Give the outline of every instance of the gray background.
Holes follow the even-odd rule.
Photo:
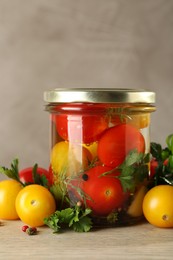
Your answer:
[[[156,92],[157,100],[157,112],[152,114],[151,139],[164,145],[166,136],[173,132],[173,111],[172,107],[173,101],[173,0],[167,0],[48,0],[32,0],[28,1],[22,0],[0,0],[0,125],[0,165],[10,166],[11,160],[18,156],[20,162],[20,167],[27,167],[37,162],[40,166],[48,167],[49,161],[49,118],[48,113],[44,111],[43,91],[57,87],[82,87],[145,88]]]

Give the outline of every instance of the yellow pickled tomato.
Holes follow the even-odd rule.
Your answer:
[[[82,170],[86,169],[88,165],[91,161],[92,160],[92,156],[89,150],[79,145],[72,144],[66,141],[62,141],[58,143],[52,148],[51,155],[51,163],[54,174],[67,175],[75,175],[79,173]]]
[[[126,119],[126,122],[140,129],[148,127],[150,123],[150,115],[148,114],[142,114],[138,115],[130,115],[130,117]]]
[[[92,156],[92,160],[96,158],[97,156],[97,152],[98,142],[94,142],[90,144],[83,144],[83,148],[84,146],[87,150],[88,149]]]
[[[130,205],[128,210],[127,213],[132,216],[134,217],[138,217],[143,215],[143,211],[142,206],[143,200],[145,196],[145,195],[147,192],[148,191],[146,186],[142,185],[137,191],[135,195],[134,194],[134,199],[132,201],[131,205]]]

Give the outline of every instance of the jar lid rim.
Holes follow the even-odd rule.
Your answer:
[[[155,92],[142,89],[109,88],[54,88],[56,89],[49,90],[44,92],[44,101],[48,103],[61,103],[82,102],[103,103],[155,103]]]

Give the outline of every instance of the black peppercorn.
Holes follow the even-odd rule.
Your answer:
[[[87,174],[83,174],[82,177],[83,180],[86,181],[87,181],[89,177],[88,176]]]

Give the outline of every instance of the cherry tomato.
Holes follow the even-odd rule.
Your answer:
[[[159,165],[158,161],[154,158],[152,158],[150,162],[150,178],[153,178],[155,176],[156,170]],[[163,161],[163,165],[166,166],[168,165],[169,161],[170,160],[166,159]]]
[[[142,185],[143,186],[140,186],[134,195],[134,196],[130,205],[127,212],[128,214],[134,217],[139,217],[143,215],[143,212],[142,205],[144,197],[147,192],[148,191],[146,186]]]
[[[126,156],[131,150],[135,149],[139,152],[144,152],[145,150],[145,141],[143,136],[138,129],[128,124],[121,124],[116,126],[115,126],[105,131],[98,143],[98,156],[101,161],[104,165],[112,167],[116,167],[121,164],[124,160]]]
[[[158,161],[156,159],[152,158],[150,162],[150,178],[153,178],[156,172],[156,168],[158,167]]]
[[[49,167],[49,171],[48,169],[49,173],[49,179],[50,181],[49,180],[50,186],[54,184],[54,176],[52,168],[52,166],[50,163]]]
[[[25,186],[18,194],[15,202],[16,210],[20,219],[26,224],[32,227],[43,226],[44,224],[44,218],[48,217],[49,216],[56,211],[56,203],[54,198],[50,191],[46,188],[40,185],[34,184],[30,184],[32,185]]]
[[[15,207],[15,200],[18,194],[22,188],[22,185],[18,182],[14,180],[10,179],[11,180],[4,180],[0,182],[0,217],[1,219],[14,220],[19,218]]]
[[[54,174],[67,175],[72,175],[76,174],[81,170],[86,169],[86,166],[87,168],[90,161],[91,163],[92,157],[92,156],[89,150],[84,147],[80,145],[72,144],[68,142],[63,141],[54,145],[51,152],[51,163]]]
[[[66,112],[61,113],[53,116],[53,121],[55,122],[57,131],[61,138],[62,138],[71,142],[80,143],[84,143],[88,144],[92,142],[97,141],[102,132],[108,127],[108,116],[103,114],[99,112],[101,108],[94,107],[94,109],[91,105],[85,104],[80,104],[80,108],[74,108],[74,106],[73,105],[72,110],[77,109],[81,109],[80,113],[76,112],[73,111],[73,114],[70,110],[71,108],[65,107],[67,111],[69,109],[68,113]]]
[[[83,144],[83,148],[84,147],[89,150],[92,156],[92,160],[96,159],[97,155],[97,152],[98,142],[94,142],[88,145],[89,144]]]
[[[120,115],[122,116],[118,115],[113,115],[111,119],[111,124],[115,126],[116,125],[123,124],[121,123],[125,123],[135,126],[133,127],[138,127],[136,128],[141,129],[149,126],[150,122],[150,116],[147,112],[147,114],[143,113],[145,114],[135,115],[130,115],[128,116],[124,114]]]
[[[169,159],[168,158],[164,160],[163,165],[166,166],[169,164]]]
[[[155,226],[164,228],[169,227],[173,227],[173,205],[172,201],[173,195],[173,186],[169,185],[158,185],[149,190],[145,196],[143,202],[143,212],[145,217],[148,221],[151,224]]]
[[[107,215],[118,208],[121,207],[124,200],[124,193],[120,182],[118,178],[116,178],[117,174],[110,174],[103,176],[101,176],[102,174],[107,172],[111,170],[111,167],[97,166],[92,168],[89,171],[85,172],[83,176],[82,175],[83,180],[81,183],[81,189],[84,194],[84,197],[86,194],[86,201],[85,199],[86,206],[92,209],[94,215],[98,215],[105,216]]]
[[[29,168],[25,168],[20,171],[19,172],[19,177],[21,182],[24,183],[34,183],[33,174],[33,167],[27,167]],[[48,185],[51,186],[53,182],[53,177],[52,173],[48,170],[44,168],[38,167],[37,168],[37,174],[41,176],[44,175],[48,181]]]
[[[127,118],[126,121],[128,123],[139,128],[140,129],[147,127],[148,127],[148,126],[150,123],[150,115],[148,112],[147,114],[143,113],[145,114],[135,115],[129,115],[131,116]]]

